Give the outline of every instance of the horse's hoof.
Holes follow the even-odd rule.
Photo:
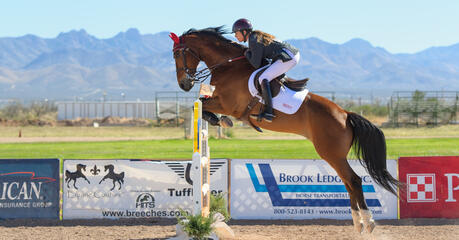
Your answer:
[[[219,123],[221,127],[225,128],[229,128],[233,127],[233,123],[231,119],[230,118],[226,116],[222,116],[221,118],[220,116],[220,120]]]
[[[375,223],[374,221],[370,221],[368,225],[365,226],[366,232],[368,233],[372,233],[375,227]]]

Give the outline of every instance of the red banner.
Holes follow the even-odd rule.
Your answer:
[[[406,191],[401,193],[404,200],[400,200],[400,218],[459,218],[459,156],[442,156],[438,157],[403,157],[399,158],[399,180],[406,183]]]

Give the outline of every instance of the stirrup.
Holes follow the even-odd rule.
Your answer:
[[[264,112],[259,114],[254,114],[250,115],[250,119],[251,118],[258,121],[259,122],[260,122],[264,119],[267,122],[271,123],[273,119],[276,116],[273,114]]]

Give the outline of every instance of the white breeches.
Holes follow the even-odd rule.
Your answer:
[[[300,57],[300,53],[299,52],[295,55],[292,54],[289,50],[284,48],[284,51],[292,57],[292,59],[288,61],[284,62],[280,59],[271,64],[261,75],[259,78],[259,82],[261,83],[263,79],[268,79],[266,80],[270,81],[284,73],[285,73],[295,66],[296,66],[299,61]]]

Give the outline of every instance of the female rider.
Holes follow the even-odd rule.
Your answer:
[[[257,69],[266,65],[267,63],[267,59],[271,61],[271,63],[267,69],[263,72],[259,78],[262,91],[262,97],[265,104],[264,110],[261,114],[261,116],[256,115],[250,117],[259,119],[263,119],[268,122],[272,122],[274,117],[272,106],[272,94],[269,86],[269,82],[294,67],[299,62],[300,56],[298,49],[285,42],[279,41],[272,35],[258,30],[254,30],[250,21],[244,18],[239,19],[233,24],[232,31],[239,42],[248,42],[248,50],[245,51],[244,55],[253,66]]]

